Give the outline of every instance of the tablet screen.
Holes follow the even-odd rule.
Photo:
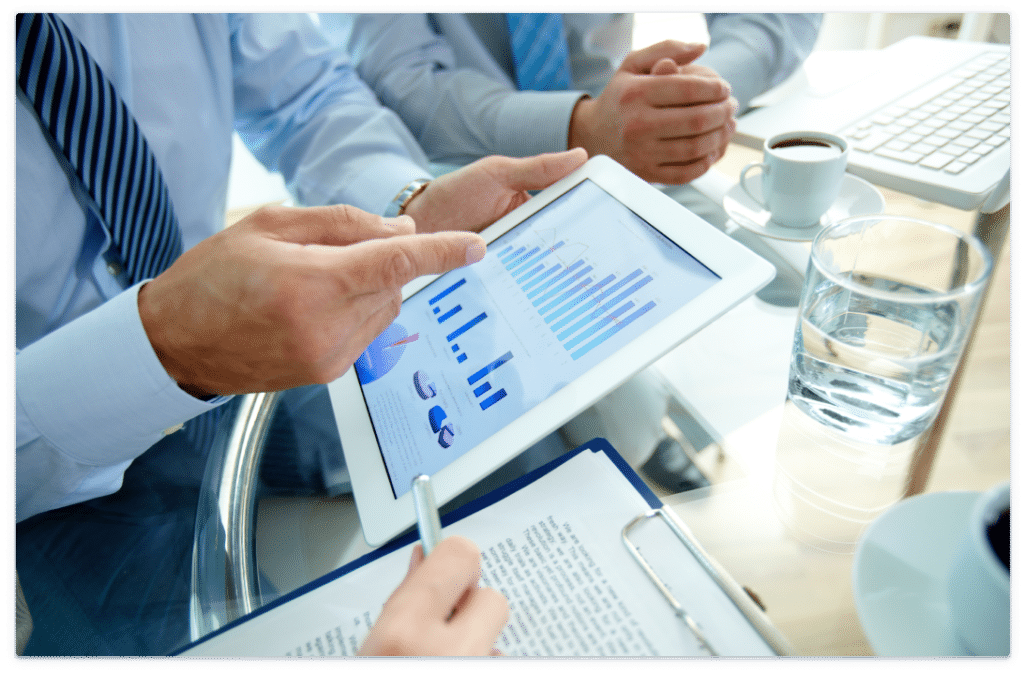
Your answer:
[[[588,178],[491,243],[484,259],[470,266],[446,273],[405,300],[398,318],[382,332],[354,364],[395,498],[404,495],[416,474],[433,474],[519,417],[720,280],[717,275]]]

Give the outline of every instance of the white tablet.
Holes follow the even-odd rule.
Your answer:
[[[599,155],[482,232],[489,249],[481,262],[438,276],[419,278],[404,288],[402,312],[342,377],[328,385],[365,540],[373,546],[382,544],[416,523],[410,481],[419,474],[431,475],[438,504],[445,503],[554,430],[771,280],[775,268],[612,160]]]

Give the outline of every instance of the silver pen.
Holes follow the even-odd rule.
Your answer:
[[[429,476],[422,474],[414,478],[411,485],[418,524],[418,529],[422,545],[424,557],[431,553],[436,546],[441,540],[441,527],[438,510],[431,482]]]

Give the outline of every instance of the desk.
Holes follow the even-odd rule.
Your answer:
[[[653,365],[677,389],[679,406],[697,417],[715,444],[699,452],[699,464],[712,483],[711,487],[681,494],[662,494],[665,502],[690,526],[703,546],[740,582],[762,598],[769,615],[798,653],[812,655],[858,655],[871,653],[858,624],[850,587],[851,556],[819,552],[793,540],[768,507],[775,441],[780,425],[795,308],[772,306],[751,298]],[[982,490],[1009,477],[1009,255],[1005,251],[995,270],[990,294],[967,364],[967,368],[927,490]],[[358,520],[350,497],[263,500],[256,514],[255,552],[261,575],[281,594],[333,569],[369,550],[358,531]],[[972,214],[921,202],[886,190],[887,211],[931,219],[969,230]],[[734,144],[716,168],[726,181],[734,179],[743,165],[758,158],[759,153]],[[747,339],[753,332],[760,336],[755,350]]]

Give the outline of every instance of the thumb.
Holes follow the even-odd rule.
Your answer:
[[[638,74],[648,74],[659,61],[666,58],[672,60],[678,65],[684,65],[693,61],[702,55],[706,49],[706,45],[699,43],[685,43],[673,40],[666,40],[640,50],[630,53],[624,60],[619,69]]]
[[[419,276],[443,273],[478,261],[483,258],[486,251],[486,244],[481,236],[467,232],[441,232],[428,234],[417,234],[372,240],[341,248],[318,248],[323,254],[334,255],[341,268],[346,268],[356,289],[365,292],[376,292],[386,288],[400,288]]]
[[[669,75],[678,74],[679,70],[676,62],[669,58],[662,58],[651,68],[650,75]]]
[[[527,191],[545,188],[574,171],[585,163],[588,157],[585,148],[576,148],[564,152],[544,154],[531,157],[515,159],[509,159],[506,168],[506,186],[513,191]]]

